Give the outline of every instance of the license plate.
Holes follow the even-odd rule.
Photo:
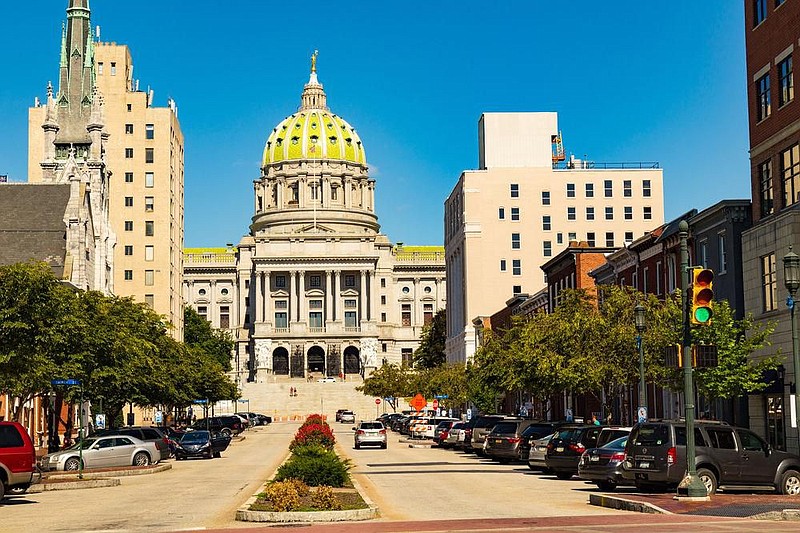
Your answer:
[[[589,458],[591,462],[599,462],[600,457],[598,456],[593,456],[595,455],[589,457]]]
[[[493,438],[493,442],[496,444],[500,443],[501,441],[502,443],[502,439],[496,439],[498,438],[494,439]]]
[[[555,450],[557,452],[564,452],[564,447],[562,446],[558,447],[556,447]]]
[[[639,468],[646,469],[650,468],[650,462],[640,462],[639,464]]]

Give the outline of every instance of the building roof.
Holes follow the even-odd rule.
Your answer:
[[[18,184],[0,184],[0,263],[5,265],[33,260],[46,262],[53,270],[56,276],[61,277],[63,273],[66,250],[66,230],[64,218],[70,196],[70,184]]]

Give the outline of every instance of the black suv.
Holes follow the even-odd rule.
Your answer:
[[[190,428],[194,429],[205,430],[207,429],[213,433],[220,433],[228,436],[237,435],[244,430],[244,425],[243,421],[239,416],[233,415],[225,415],[221,416],[214,416],[207,419],[197,419]]]
[[[709,494],[713,494],[719,486],[761,486],[773,488],[784,494],[800,496],[800,457],[786,452],[773,450],[763,439],[748,429],[734,427],[718,422],[698,421],[694,431],[695,438],[697,475],[705,485]],[[633,480],[639,489],[676,487],[684,477],[686,470],[686,429],[684,420],[652,421],[634,426],[625,449],[626,456],[622,473],[625,480]]]
[[[122,435],[131,436],[146,442],[154,442],[160,453],[160,460],[163,461],[169,458],[172,454],[172,449],[166,432],[160,428],[148,426],[129,426],[115,429],[108,429],[98,432],[96,436]]]
[[[483,447],[486,437],[497,423],[505,419],[504,415],[479,415],[471,418],[467,425],[468,430],[464,446],[464,450],[473,452],[480,456],[483,456]]]
[[[558,428],[548,445],[545,460],[547,468],[551,469],[559,479],[569,479],[578,473],[578,466],[581,456],[586,449],[596,447],[599,434],[602,426],[575,424],[567,424]]]
[[[565,422],[543,421],[537,421],[525,428],[522,434],[519,449],[519,456],[522,461],[527,461],[532,446],[534,441],[553,434],[556,429],[565,424]]]

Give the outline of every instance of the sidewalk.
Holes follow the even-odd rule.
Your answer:
[[[686,502],[676,500],[674,492],[662,493],[642,493],[634,491],[622,491],[613,493],[590,493],[589,504],[598,506],[644,513],[665,514],[676,514],[706,516],[748,518],[775,520],[800,520],[800,497],[780,495],[771,493],[733,492],[716,493],[708,502]]]

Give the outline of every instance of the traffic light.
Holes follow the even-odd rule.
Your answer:
[[[714,274],[710,269],[704,268],[692,268],[692,303],[690,320],[692,324],[699,325],[706,325],[710,323],[713,313],[712,309],[713,291],[713,282]]]

